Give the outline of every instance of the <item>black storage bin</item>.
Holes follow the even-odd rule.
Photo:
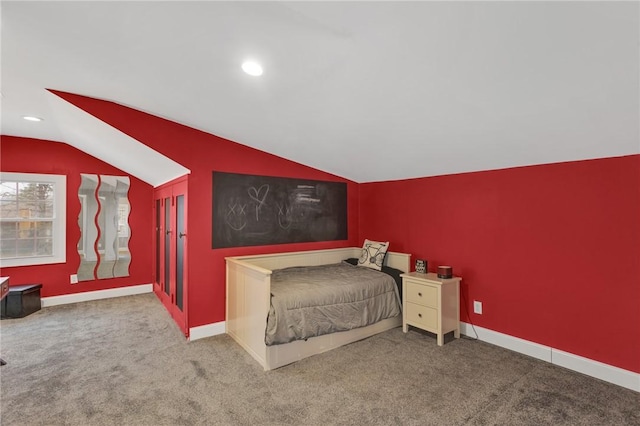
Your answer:
[[[2,301],[0,314],[2,318],[21,318],[26,316],[41,309],[41,303],[40,290],[42,286],[41,284],[26,284],[28,285],[11,286],[7,295]]]

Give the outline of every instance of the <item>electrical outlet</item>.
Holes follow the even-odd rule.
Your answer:
[[[73,284],[77,284],[78,282],[78,278],[77,274],[74,274],[70,275],[70,283]]]
[[[482,302],[478,301],[474,301],[474,305],[473,306],[475,315],[476,314],[482,314]]]

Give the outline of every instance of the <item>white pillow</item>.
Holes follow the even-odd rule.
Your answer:
[[[358,266],[362,266],[378,270],[382,269],[383,262],[390,242],[378,242],[365,239],[360,257],[358,260]]]

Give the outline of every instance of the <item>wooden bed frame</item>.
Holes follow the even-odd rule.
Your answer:
[[[270,282],[272,270],[295,266],[310,266],[337,263],[348,258],[359,258],[362,248],[345,248],[285,253],[231,257],[226,257],[226,332],[262,365],[265,371],[277,368],[316,354],[321,353],[402,325],[402,314],[368,326],[311,338],[305,341],[296,341],[285,344],[266,346],[264,341],[265,337],[266,322],[270,306]],[[385,261],[385,265],[406,272],[410,271],[411,254],[388,252]]]

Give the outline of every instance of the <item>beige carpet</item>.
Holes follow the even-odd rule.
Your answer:
[[[413,331],[405,335],[399,328],[267,373],[226,334],[187,343],[153,293],[135,296],[47,308],[22,319],[0,321],[1,355],[8,363],[0,368],[2,426],[27,425],[474,425],[640,425],[640,394],[491,345],[467,339],[454,340],[438,348],[432,335]]]

